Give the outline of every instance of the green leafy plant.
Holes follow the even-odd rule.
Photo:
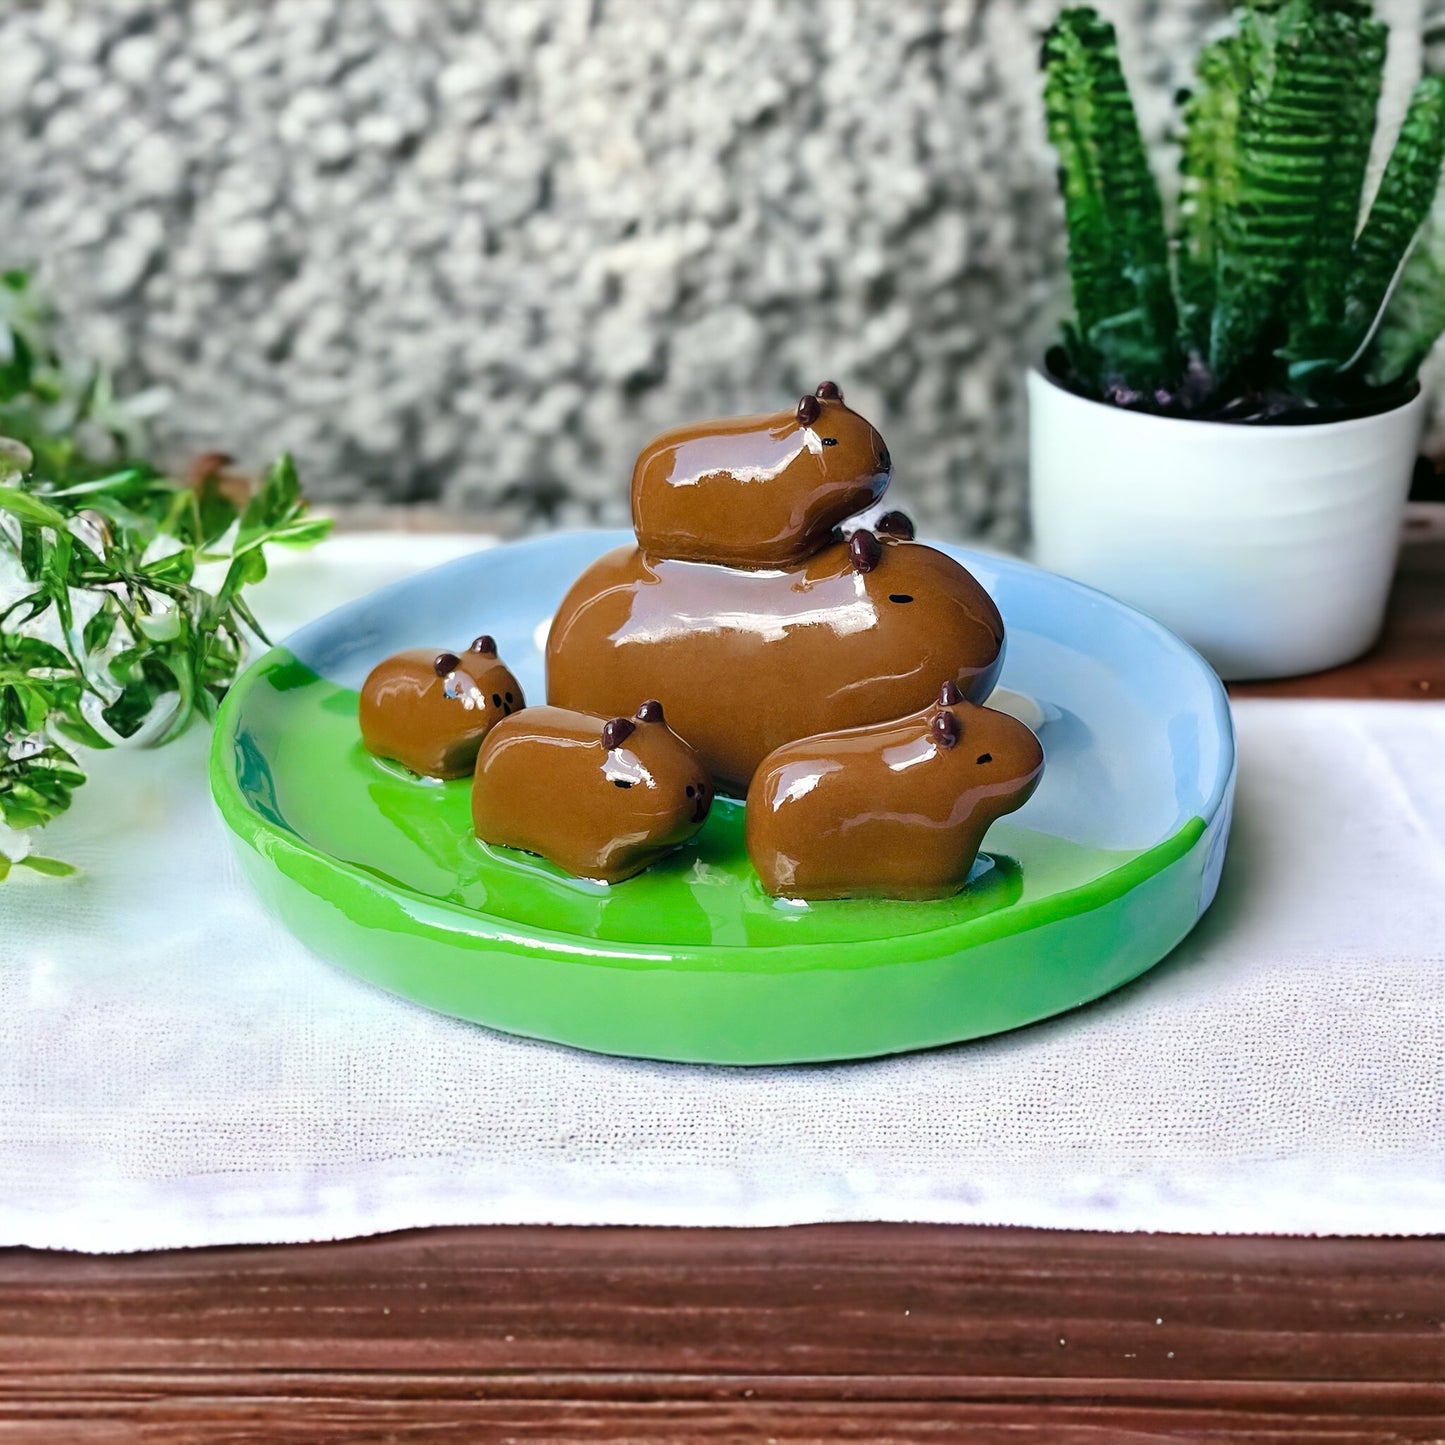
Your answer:
[[[1178,414],[1241,420],[1303,420],[1394,406],[1411,389],[1419,364],[1445,326],[1445,208],[1436,205],[1445,150],[1445,77],[1429,75],[1419,81],[1367,215],[1360,215],[1384,67],[1386,32],[1366,0],[1245,0],[1229,32],[1203,47],[1193,89],[1181,96],[1180,188],[1171,229],[1119,61],[1114,30],[1091,8],[1066,8],[1048,31],[1042,50],[1046,123],[1060,166],[1075,314],[1049,358],[1050,371],[1078,391],[1119,404]]]
[[[171,478],[149,463],[133,460],[144,438],[144,419],[120,401],[98,369],[70,367],[55,354],[24,275],[12,272],[0,278],[6,309],[0,325],[0,825],[0,879],[18,864],[49,874],[70,871],[68,865],[30,853],[28,834],[65,810],[85,778],[81,749],[170,742],[198,716],[210,718],[244,659],[249,637],[265,637],[242,594],[266,576],[267,545],[308,546],[323,537],[331,524],[308,516],[292,460],[283,455],[249,496],[240,496],[217,458],[203,459],[189,483]]]

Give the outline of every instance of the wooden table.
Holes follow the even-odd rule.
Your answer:
[[[0,1443],[446,1441],[690,1441],[1047,1442],[1051,1445],[1140,1445],[1149,1441],[1445,1442],[1445,1240],[1291,1239],[1127,1235],[930,1226],[849,1225],[762,1231],[532,1228],[432,1230],[329,1245],[181,1251],[115,1258],[0,1251]],[[1415,512],[1384,642],[1370,658],[1316,678],[1236,688],[1236,694],[1445,698],[1445,507]]]

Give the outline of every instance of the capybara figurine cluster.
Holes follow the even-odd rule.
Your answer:
[[[744,796],[758,765],[776,746],[820,732],[883,722],[920,709],[950,680],[971,700],[982,701],[992,689],[1003,661],[1004,627],[995,604],[966,568],[945,554],[913,541],[911,524],[900,512],[886,515],[887,529],[855,531],[846,541],[833,527],[844,518],[833,502],[877,502],[890,475],[887,451],[870,426],[845,407],[839,387],[828,381],[798,404],[792,431],[774,418],[709,424],[667,434],[645,448],[632,486],[639,545],[606,553],[574,583],[553,621],[547,648],[547,697],[558,705],[604,714],[622,710],[639,695],[661,699],[674,726],[700,753],[720,788]],[[775,468],[763,464],[755,439],[784,433],[789,446]],[[818,459],[794,439],[820,433]],[[667,457],[675,458],[674,483],[657,480]],[[652,517],[658,495],[666,498],[667,527]],[[680,461],[706,445],[707,464]],[[852,467],[842,474],[827,459],[835,453]],[[832,435],[847,433],[848,445],[822,446]],[[749,539],[754,515],[768,519]],[[754,546],[765,532],[762,560]],[[696,520],[683,526],[684,507]],[[795,519],[780,536],[782,518]]]
[[[914,540],[914,526],[900,511],[846,534],[841,524],[879,501],[890,481],[892,461],[879,433],[826,381],[787,413],[696,424],[667,432],[644,447],[632,475],[632,507],[637,543],[605,554],[575,581],[552,623],[546,650],[547,705],[529,707],[485,636],[464,655],[409,652],[381,663],[362,689],[362,731],[367,747],[420,773],[448,779],[472,771],[473,830],[486,842],[537,853],[575,875],[617,884],[697,835],[717,789],[746,797],[747,851],[767,892],[796,899],[939,898],[964,887],[988,825],[1029,799],[1042,773],[1043,751],[1027,726],[982,705],[1004,661],[1004,624],[990,596],[958,561]]]

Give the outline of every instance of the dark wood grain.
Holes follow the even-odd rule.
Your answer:
[[[189,1251],[111,1258],[0,1250],[0,1444],[321,1445],[342,1441],[695,1442],[1009,1442],[1013,1445],[1135,1445],[1176,1440],[1343,1445],[1445,1444],[1445,1240],[1199,1238],[861,1224],[760,1231],[485,1229],[426,1231],[330,1245]],[[1233,687],[1236,696],[1445,697],[1445,507],[1416,509],[1381,645],[1361,661],[1311,678]]]
[[[512,1229],[425,1231],[333,1245],[187,1251],[117,1258],[0,1252],[0,1439],[206,1441],[385,1439],[923,1441],[957,1438],[1033,1441],[1229,1440],[1418,1441],[1445,1439],[1445,1242],[1119,1236],[928,1226],[859,1226],[747,1231]]]

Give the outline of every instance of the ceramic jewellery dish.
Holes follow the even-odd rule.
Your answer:
[[[1037,731],[1048,759],[1041,785],[1024,807],[991,827],[967,888],[953,897],[922,902],[862,898],[803,904],[768,897],[746,858],[742,802],[719,797],[697,838],[643,874],[612,886],[571,878],[543,860],[479,842],[470,832],[470,781],[422,781],[364,751],[357,729],[357,690],[373,664],[389,654],[454,636],[490,633],[530,699],[544,696],[541,650],[548,622],[577,573],[630,533],[559,534],[484,551],[387,588],[316,621],[258,660],[229,694],[214,732],[211,784],[246,873],[272,912],[315,952],[377,985],[442,1012],[517,1033],[615,1054],[712,1063],[769,1064],[863,1057],[951,1043],[1016,1027],[1089,1002],[1151,968],[1187,934],[1214,895],[1229,833],[1235,757],[1227,702],[1217,678],[1194,652],[1156,623],[1103,595],[1019,562],[946,547],[991,593],[1008,623],[1008,648],[993,706],[1015,713]]]

